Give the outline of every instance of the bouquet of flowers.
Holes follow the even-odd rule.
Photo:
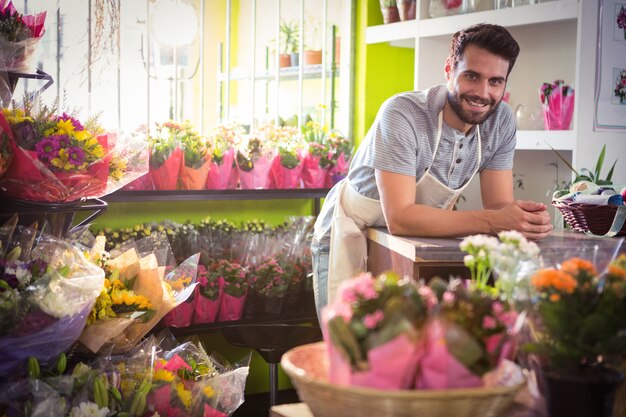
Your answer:
[[[299,144],[294,139],[289,142],[278,144],[278,152],[273,160],[270,175],[270,188],[289,189],[299,188],[300,184],[302,167],[302,158]]]
[[[182,126],[173,122],[156,123],[156,136],[149,136],[150,160],[149,165],[150,169],[149,172],[156,190],[173,190],[177,188],[179,173],[183,156],[180,146],[180,137],[183,131]]]
[[[247,274],[244,268],[238,263],[224,259],[220,259],[210,266],[211,275],[217,277],[223,290],[221,302],[218,315],[218,321],[227,321],[238,320],[242,318],[248,291],[248,283]]]
[[[35,15],[23,15],[18,13],[11,0],[0,0],[0,70],[10,72],[27,72],[31,70],[30,65],[30,60],[34,53],[39,42],[45,31],[44,27],[46,15],[46,12],[42,12]]]
[[[364,273],[342,284],[335,300],[323,309],[322,314],[323,330],[329,354],[329,381],[343,385],[354,385],[385,389],[405,389],[413,385],[422,349],[420,345],[430,303],[429,298],[420,294],[417,287],[408,280],[402,280],[391,272],[374,277],[368,273]]]
[[[474,235],[466,237],[459,245],[460,249],[468,253],[464,258],[464,263],[470,270],[473,284],[484,290],[489,290],[488,281],[493,271],[496,277],[495,288],[500,296],[510,301],[529,300],[529,283],[531,274],[540,267],[540,250],[536,244],[527,240],[522,234],[516,231],[504,231],[499,233],[497,238],[486,235]]]
[[[215,322],[221,301],[223,291],[220,285],[219,275],[215,274],[211,274],[205,265],[199,265],[198,272],[198,282],[195,307],[194,311],[193,320],[194,324],[210,323]]]
[[[518,315],[506,301],[500,300],[490,292],[469,283],[456,279],[447,284],[437,279],[433,279],[428,283],[433,293],[437,295],[437,306],[433,309],[427,331],[425,352],[420,364],[420,369],[416,381],[416,389],[438,389],[479,387],[484,385],[483,376],[497,368],[504,359],[511,359],[514,352],[512,340],[512,333]]]
[[[40,106],[37,115],[28,102],[24,110],[3,108],[0,114],[0,127],[3,138],[9,142],[13,156],[12,162],[0,180],[0,186],[13,197],[31,201],[58,202],[73,201],[91,197],[99,197],[111,192],[143,174],[147,167],[142,165],[142,159],[137,157],[146,147],[136,144],[130,145],[117,140],[115,135],[104,132],[95,119],[88,120],[84,125],[77,119],[66,113],[56,116],[56,106]]]
[[[301,128],[303,137],[307,145],[303,161],[302,177],[305,188],[322,188],[325,186],[326,176],[331,164],[330,154],[330,150],[328,142],[328,131],[327,126],[321,126],[318,122],[309,121]]]
[[[582,367],[620,367],[626,353],[626,274],[626,255],[622,254],[609,265],[607,272],[601,275],[591,261],[575,257],[566,259],[556,268],[546,268],[535,273],[531,280],[532,287],[538,297],[536,307],[536,340],[525,347],[541,355],[544,359],[544,367],[561,372],[577,372]]]
[[[552,83],[544,83],[540,90],[540,97],[543,109],[545,126],[546,130],[569,130],[574,110],[574,102],[575,96],[573,88],[565,84],[563,80],[556,80]]]
[[[112,255],[104,250],[104,237],[97,237],[97,244],[91,251],[91,260],[105,271],[104,285],[88,318],[86,326],[78,340],[93,352],[98,352],[106,343],[115,339],[128,327],[136,321],[144,323],[150,321],[156,312],[154,307],[160,304],[161,300],[153,295],[159,291],[155,287],[160,286],[160,282],[152,277],[156,275],[154,269],[154,254],[142,256],[137,249],[136,243],[132,241],[114,251]]]
[[[211,156],[205,139],[192,129],[188,122],[178,126],[181,128],[180,137],[180,141],[183,151],[183,163],[180,169],[180,185],[181,189],[190,189],[195,190],[204,189],[206,183],[210,165]]]
[[[111,340],[115,352],[125,352],[135,346],[139,340],[149,332],[164,316],[187,299],[194,291],[196,284],[196,277],[199,258],[199,253],[191,256],[172,271],[163,276],[163,269],[159,267],[154,255],[146,257],[143,261],[145,265],[142,269],[146,271],[146,274],[138,275],[134,285],[150,291],[149,298],[156,313],[145,322],[134,321],[119,335]]]
[[[47,235],[42,235],[35,246],[30,247],[34,243],[35,231],[29,228],[17,227],[9,238],[10,243],[0,258],[0,330],[0,353],[3,359],[0,363],[0,376],[5,376],[32,356],[44,361],[50,360],[67,349],[78,339],[96,299],[103,286],[104,274],[102,270],[87,260],[81,251],[65,242]]]
[[[296,128],[288,127],[273,128],[268,126],[262,129],[267,140],[271,142],[273,147],[278,150],[272,161],[269,185],[270,188],[298,188],[300,184],[302,166],[302,162],[300,138]]]
[[[13,153],[8,137],[4,135],[0,135],[0,178],[4,174],[10,165],[13,157]]]
[[[270,141],[274,134],[275,128],[270,125],[258,129],[253,135],[244,139],[237,145],[236,160],[238,168],[240,185],[241,189],[258,189],[267,188],[272,160],[275,152],[270,148],[274,142]]]
[[[206,184],[206,189],[226,189],[230,178],[234,162],[235,144],[240,142],[244,132],[243,128],[236,124],[225,124],[216,126],[210,132],[207,139],[211,152],[211,163]]]
[[[249,278],[250,286],[244,315],[251,318],[266,315],[279,315],[282,311],[283,304],[289,284],[289,275],[279,264],[276,259],[267,259],[258,266],[250,268],[249,273]]]
[[[352,153],[352,144],[350,139],[344,137],[337,132],[332,132],[328,138],[328,142],[331,154],[331,165],[328,171],[326,179],[326,187],[331,187],[342,179],[347,175],[350,160]]]

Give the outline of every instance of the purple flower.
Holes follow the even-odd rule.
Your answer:
[[[14,133],[17,144],[21,147],[28,150],[34,150],[38,140],[38,135],[33,125],[30,121],[26,120],[12,126],[13,133]]]
[[[48,161],[57,156],[58,156],[59,146],[59,142],[52,137],[46,137],[39,142],[35,145],[35,149],[38,155],[38,158],[43,161]]]
[[[57,119],[60,120],[70,120],[75,130],[80,131],[84,130],[84,126],[76,119],[72,117],[66,113],[64,113]]]
[[[68,151],[68,160],[71,164],[75,166],[79,166],[82,165],[85,159],[85,154],[83,150],[78,147],[71,147]]]
[[[617,23],[619,28],[626,29],[626,8],[625,8],[622,6],[619,13],[617,17]]]

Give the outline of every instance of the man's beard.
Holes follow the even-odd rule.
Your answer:
[[[495,112],[500,101],[496,103],[494,101],[482,99],[476,96],[469,96],[465,94],[460,95],[448,91],[447,96],[448,103],[459,118],[459,119],[468,124],[481,124],[490,116]],[[472,101],[486,104],[492,107],[485,113],[477,113],[465,110],[462,106],[462,101],[466,99]]]

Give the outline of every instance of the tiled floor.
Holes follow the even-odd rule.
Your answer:
[[[257,394],[246,396],[244,403],[236,410],[232,417],[268,417],[270,408],[269,401],[269,393],[264,393],[260,394]],[[298,402],[299,400],[295,390],[281,390],[277,396],[277,404],[284,404]]]

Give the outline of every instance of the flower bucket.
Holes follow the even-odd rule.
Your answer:
[[[301,180],[301,174],[303,165],[301,161],[295,168],[287,168],[282,166],[280,156],[277,155],[273,160],[270,172],[270,181],[269,188],[288,189],[294,189],[299,188]]]
[[[311,155],[308,152],[303,159],[303,165],[301,177],[305,188],[324,188],[328,169],[320,167],[320,157]]]
[[[219,310],[218,317],[218,321],[231,321],[240,320],[243,316],[244,309],[246,301],[246,295],[239,297],[235,297],[229,294],[224,293],[221,300]]]
[[[546,401],[547,409],[549,417],[612,417],[616,390],[625,378],[621,372],[604,368],[584,368],[575,373],[560,373],[553,371],[544,371],[546,386]]]
[[[149,172],[156,190],[175,190],[177,186],[181,162],[183,155],[182,151],[178,146],[172,153],[169,158],[167,158],[160,167],[156,168],[151,167]]]
[[[254,167],[249,171],[245,171],[240,168],[238,168],[240,184],[241,189],[262,189],[267,188],[270,170],[271,168],[271,161],[266,157],[262,157],[254,162]]]

